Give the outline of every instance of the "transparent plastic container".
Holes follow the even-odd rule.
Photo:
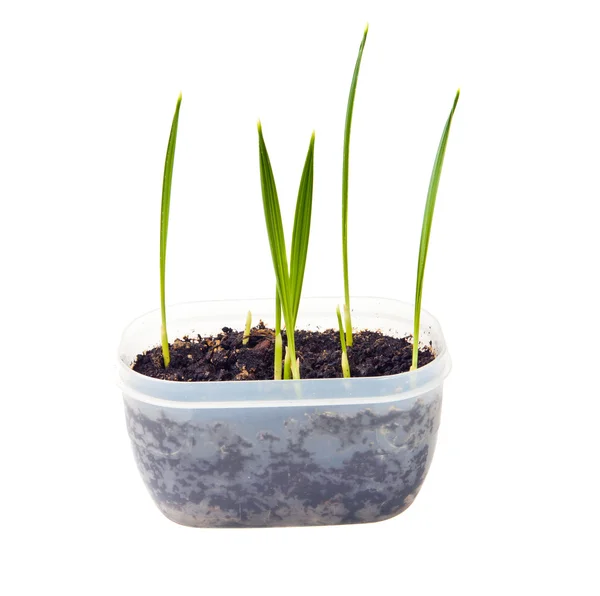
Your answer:
[[[383,377],[287,381],[238,381],[185,383],[153,379],[135,372],[129,367],[138,354],[157,345],[160,338],[160,313],[156,310],[135,320],[124,332],[119,349],[119,371],[129,435],[138,469],[156,505],[171,521],[194,527],[258,527],[324,525],[380,521],[396,515],[408,508],[420,490],[432,460],[440,420],[443,382],[452,366],[438,322],[423,311],[420,342],[430,344],[437,358],[415,371]],[[196,334],[216,334],[225,326],[242,329],[249,308],[255,321],[273,325],[274,301],[264,300],[187,303],[167,308],[169,339]],[[399,337],[412,334],[413,306],[396,301],[376,298],[353,298],[352,307],[354,328],[377,330]],[[304,298],[301,304],[297,328],[317,330],[336,327],[336,299]]]

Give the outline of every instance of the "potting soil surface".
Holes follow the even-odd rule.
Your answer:
[[[225,326],[217,336],[185,336],[170,344],[170,365],[165,369],[161,347],[157,347],[137,356],[132,368],[137,372],[153,378],[185,382],[263,380],[274,379],[274,330],[267,328],[262,322],[251,330],[247,344],[243,345],[244,333]],[[348,358],[352,377],[373,377],[396,374],[408,371],[411,365],[413,344],[410,338],[395,338],[378,331],[364,330],[353,334],[353,346],[348,348]],[[300,374],[303,379],[342,378],[340,334],[338,330],[329,329],[322,331],[311,331],[299,330],[295,331],[296,353],[300,361]],[[430,347],[420,348],[418,362],[420,367],[432,361],[435,357]],[[286,338],[283,330],[283,342],[285,351]]]

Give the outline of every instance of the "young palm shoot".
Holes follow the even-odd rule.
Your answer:
[[[346,341],[348,346],[352,347],[352,327],[350,305],[348,258],[348,191],[349,157],[350,137],[354,102],[359,72],[364,48],[368,32],[368,25],[367,23],[359,50],[352,79],[347,106],[344,135],[343,156],[342,199],[342,227],[343,261],[344,289],[345,300],[344,309],[344,315],[346,330]]]
[[[443,131],[435,159],[429,186],[423,220],[418,261],[416,288],[413,339],[413,350],[411,370],[417,369],[418,364],[419,342],[419,335],[423,281],[431,229],[438,188],[442,170],[451,124],[460,94],[460,90],[457,90],[453,105]]]
[[[349,363],[347,352],[344,329],[343,326],[342,318],[339,306],[336,306],[336,312],[337,316],[340,335],[340,339],[342,352],[341,362],[343,375],[344,378],[351,378]]]
[[[170,365],[170,356],[166,322],[165,287],[166,252],[170,204],[171,186],[179,116],[182,95],[180,93],[176,106],[169,138],[165,161],[163,180],[161,210],[160,233],[160,292],[161,314],[161,340],[164,365],[166,369]]]
[[[282,380],[282,346],[281,323],[281,304],[279,296],[276,288],[276,307],[275,330],[274,366],[274,380]]]
[[[285,349],[284,370],[284,377],[283,375],[284,380],[288,380],[292,378],[292,374],[291,363],[290,353],[288,348],[287,345]]]
[[[296,355],[294,330],[299,307],[309,240],[312,205],[314,159],[314,132],[311,138],[297,197],[289,270],[285,240],[277,192],[270,161],[259,121],[258,125],[259,143],[259,159],[264,212],[276,280],[277,290],[286,329],[291,375],[294,379],[299,379],[299,367]]]
[[[246,319],[244,336],[243,337],[242,343],[243,345],[247,345],[250,338],[251,329],[252,321],[252,316],[251,311],[248,311]]]

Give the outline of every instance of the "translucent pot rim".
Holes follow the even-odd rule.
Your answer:
[[[194,382],[169,381],[148,377],[132,370],[130,366],[135,356],[151,347],[141,342],[132,351],[126,349],[129,344],[135,344],[139,329],[149,325],[155,326],[157,346],[160,339],[160,310],[156,309],[135,318],[123,331],[118,352],[118,366],[119,384],[125,397],[157,407],[183,409],[241,408],[354,405],[370,405],[414,399],[441,386],[451,369],[451,362],[441,328],[437,320],[425,310],[421,311],[420,341],[430,339],[436,356],[433,361],[413,371],[376,377],[321,379]],[[244,316],[249,308],[254,314],[256,307],[275,303],[272,299],[237,299],[187,302],[167,306],[167,325],[170,331],[169,320],[177,315],[178,311],[208,313],[215,319],[229,307],[235,306],[235,311]],[[408,319],[406,314],[415,310],[414,306],[397,300],[373,297],[352,297],[353,322],[358,320],[354,313],[368,311],[369,306],[379,308],[388,318],[403,322],[406,330],[408,321],[412,322],[412,313]],[[333,308],[330,327],[335,326],[335,305],[344,302],[334,297],[302,298],[298,328],[303,328],[301,316],[310,320],[311,314],[317,312],[316,305],[331,303]],[[231,324],[231,321],[219,320],[219,325]],[[197,332],[190,327],[189,334]],[[405,316],[395,316],[395,311]]]

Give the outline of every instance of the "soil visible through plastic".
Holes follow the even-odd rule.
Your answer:
[[[157,347],[137,356],[132,368],[141,374],[159,379],[188,382],[207,381],[224,381],[263,380],[274,379],[274,330],[267,328],[262,322],[251,330],[247,344],[243,344],[244,334],[225,326],[217,336],[186,336],[173,342],[170,346],[171,365],[165,370],[161,347]],[[395,338],[378,331],[365,330],[353,334],[353,346],[348,348],[348,357],[352,377],[373,377],[407,372],[411,367],[413,346],[410,338]],[[297,356],[300,361],[300,374],[303,379],[342,378],[340,337],[338,330],[331,329],[323,331],[296,330],[295,335]],[[431,362],[435,357],[429,346],[419,350],[419,367]],[[286,331],[282,331],[284,347]]]
[[[440,414],[441,392],[434,390],[420,396],[388,403],[329,405],[245,409],[242,401],[239,408],[173,409],[150,406],[134,399],[126,399],[127,422],[138,468],[157,505],[169,519],[188,526],[213,527],[252,527],[339,524],[378,521],[400,513],[411,504],[419,491],[432,458]],[[184,337],[171,343],[171,365],[165,370],[160,346],[136,357],[133,370],[156,378],[187,382],[273,379],[274,331],[260,324],[252,330],[247,345],[243,344],[243,332],[225,328],[215,337]],[[353,346],[347,349],[352,377],[371,377],[400,373],[410,370],[413,338],[395,338],[376,331],[355,332]],[[302,379],[342,377],[340,337],[338,330],[297,331],[295,335]],[[434,359],[430,345],[419,352],[420,367]]]

